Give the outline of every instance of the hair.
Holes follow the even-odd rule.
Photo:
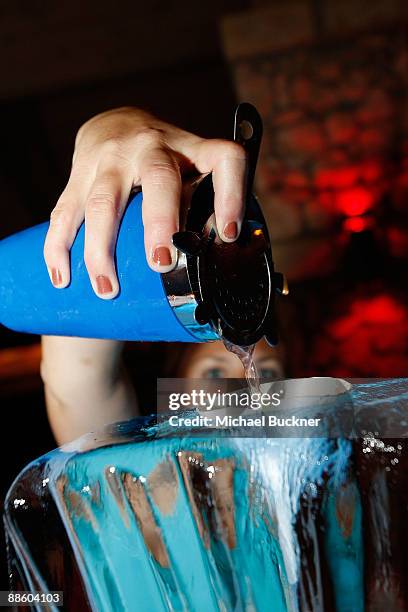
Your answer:
[[[166,343],[162,345],[162,377],[170,378],[174,377],[175,378],[182,377],[184,368],[189,354],[198,347],[196,343]]]

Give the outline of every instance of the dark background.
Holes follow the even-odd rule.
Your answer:
[[[156,1],[144,3],[126,0],[119,3],[94,1],[63,3],[18,0],[0,7],[0,118],[1,146],[0,150],[1,238],[47,218],[68,178],[76,130],[90,117],[105,110],[125,105],[144,107],[169,121],[208,137],[231,137],[231,119],[235,104],[233,85],[221,52],[218,31],[218,19],[221,14],[247,7],[250,3],[239,0],[207,1],[203,3]],[[1,327],[0,391],[3,439],[1,445],[0,506],[13,479],[27,463],[55,446],[46,418],[41,381],[38,372],[39,352],[35,345],[39,338],[16,334]],[[154,383],[156,374],[145,359],[131,358],[131,366],[138,370],[137,379]],[[2,565],[2,588],[6,588],[5,569]],[[23,352],[21,345],[31,347]]]
[[[231,137],[232,114],[237,101],[246,100],[257,104],[266,124],[265,145],[258,178],[258,190],[270,221],[279,267],[291,280],[291,295],[281,309],[282,334],[290,356],[288,371],[291,375],[379,376],[405,376],[407,372],[407,344],[408,318],[406,304],[408,145],[406,112],[407,56],[404,3],[395,1],[272,2],[243,0],[120,2],[95,1],[59,3],[48,0],[20,0],[0,6],[0,177],[1,213],[0,238],[47,218],[68,178],[75,135],[82,122],[101,111],[128,104],[146,108],[167,120],[206,137]],[[46,419],[39,368],[39,339],[0,328],[0,397],[3,419],[1,452],[0,500],[4,496],[12,480],[27,463],[55,446]],[[146,405],[151,401],[148,391],[164,363],[160,347],[129,347],[127,359]]]

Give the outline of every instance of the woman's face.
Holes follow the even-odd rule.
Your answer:
[[[186,378],[206,379],[227,378],[243,378],[243,368],[241,362],[237,356],[227,350],[221,341],[211,343],[197,344],[188,349],[187,354],[183,360],[181,371],[179,375]],[[254,354],[254,360],[260,377],[272,379],[285,377],[281,358],[278,350],[270,347],[264,339],[257,344]]]

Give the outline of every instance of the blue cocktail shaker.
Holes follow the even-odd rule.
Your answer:
[[[236,110],[234,138],[246,148],[248,155],[248,172],[246,210],[239,239],[234,243],[223,243],[218,236],[214,220],[214,194],[211,175],[204,176],[194,184],[182,231],[173,236],[173,242],[178,250],[178,263],[173,271],[163,274],[151,271],[145,258],[141,209],[142,193],[133,195],[126,209],[118,235],[116,250],[116,265],[120,288],[119,295],[112,300],[102,300],[95,295],[91,287],[83,257],[84,245],[84,226],[80,229],[71,250],[71,282],[67,288],[57,290],[51,285],[43,256],[43,246],[48,227],[46,222],[0,241],[0,323],[14,330],[37,334],[147,341],[199,342],[223,338],[242,346],[252,344],[264,336],[273,345],[277,340],[274,304],[275,290],[285,292],[284,278],[274,270],[267,226],[258,202],[252,192],[252,185],[262,133],[262,122],[256,110],[249,104],[241,104]]]

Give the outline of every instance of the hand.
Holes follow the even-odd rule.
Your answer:
[[[246,154],[239,144],[223,140],[207,140],[165,123],[145,112],[134,108],[120,108],[94,117],[82,126],[77,135],[71,173],[68,183],[52,213],[44,248],[44,254],[51,280],[55,287],[64,288],[70,283],[69,251],[81,224],[85,219],[85,243],[84,258],[93,289],[100,298],[109,299],[117,295],[119,288],[114,262],[114,254],[118,228],[132,188],[141,186],[143,190],[143,203],[142,210],[147,261],[153,270],[167,272],[176,265],[176,251],[170,239],[179,228],[179,209],[182,177],[193,172],[200,174],[212,172],[215,195],[215,209],[217,230],[224,241],[234,241],[239,235],[243,213],[246,169]]]

